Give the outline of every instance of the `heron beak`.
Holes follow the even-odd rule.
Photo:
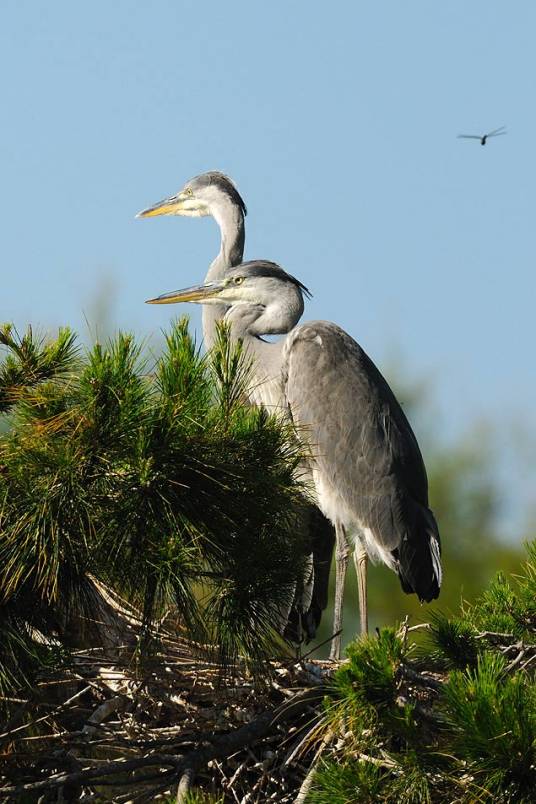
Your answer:
[[[140,218],[151,217],[161,215],[166,215],[173,214],[177,206],[168,202],[162,201],[152,207],[145,209],[136,214],[135,218]]]
[[[183,200],[180,195],[167,198],[157,203],[152,206],[141,211],[136,216],[136,218],[153,217],[153,216],[166,215],[180,214],[181,204]]]
[[[186,302],[192,302],[205,303],[217,297],[225,287],[225,282],[212,282],[168,293],[146,301],[149,304],[170,304]]]
[[[135,218],[145,218],[164,215],[177,215],[190,216],[194,217],[207,215],[208,211],[206,205],[190,195],[181,192],[176,195],[169,197],[138,213]]]

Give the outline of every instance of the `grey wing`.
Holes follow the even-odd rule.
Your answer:
[[[341,490],[348,506],[358,503],[360,497],[380,494],[386,479],[395,477],[420,503],[427,505],[427,479],[421,454],[415,437],[407,419],[386,381],[368,356],[348,334],[332,323],[320,321],[299,326],[294,332],[286,357],[286,394],[294,420],[308,428],[317,463]]]
[[[502,135],[507,133],[505,129],[506,129],[506,126],[502,126],[489,132],[486,136],[488,137],[492,137]]]
[[[333,493],[328,501],[318,500],[325,513],[335,522],[336,512],[328,506],[339,504],[363,527],[369,528],[381,555],[399,574],[405,591],[415,591],[424,599],[434,596],[440,580],[440,569],[434,570],[437,584],[430,587],[429,556],[425,560],[424,581],[420,577],[416,551],[429,553],[429,534],[439,539],[432,513],[428,509],[427,477],[421,453],[410,425],[388,384],[368,356],[348,334],[332,323],[319,321],[299,326],[289,337],[285,358],[286,393],[293,418],[308,432],[316,467]],[[400,553],[411,551],[405,558]]]

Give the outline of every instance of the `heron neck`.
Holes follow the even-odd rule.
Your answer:
[[[219,226],[221,236],[220,251],[210,267],[207,276],[207,281],[224,276],[227,270],[240,264],[243,259],[245,240],[245,232],[244,217],[240,208],[229,202],[213,210],[213,216]]]
[[[210,281],[224,277],[229,269],[238,265],[242,262],[244,250],[245,236],[244,216],[240,208],[228,201],[212,211],[213,216],[220,228],[221,238],[220,251],[210,266],[204,281]],[[211,306],[204,304],[202,314],[203,333],[205,348],[208,349],[213,345],[214,339],[216,322],[222,318],[228,309],[226,305],[219,305]]]
[[[235,320],[231,322],[231,338],[242,342],[246,360],[252,360],[252,370],[251,383],[247,391],[251,403],[265,406],[269,412],[274,412],[278,408],[286,409],[283,391],[283,382],[281,369],[283,352],[286,340],[285,336],[275,342],[269,342],[254,334],[246,321]]]

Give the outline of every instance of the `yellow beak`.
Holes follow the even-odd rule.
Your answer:
[[[216,281],[168,293],[146,301],[149,304],[171,304],[185,302],[196,302],[203,303],[217,296],[226,286],[224,281]]]
[[[135,216],[138,218],[144,218],[165,215],[177,215],[191,217],[197,217],[206,216],[211,214],[209,207],[203,200],[197,198],[190,193],[182,191],[175,195],[165,199],[142,211]]]
[[[180,195],[167,198],[157,203],[150,207],[139,212],[136,216],[136,218],[143,218],[164,215],[168,215],[181,214],[185,198]]]

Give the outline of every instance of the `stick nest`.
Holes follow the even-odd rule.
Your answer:
[[[267,664],[260,680],[238,664],[225,668],[205,657],[210,654],[206,647],[190,642],[168,626],[151,635],[152,646],[142,660],[139,648],[143,637],[139,617],[121,601],[114,601],[117,612],[117,632],[123,639],[111,646],[108,616],[107,644],[73,651],[63,668],[42,673],[27,697],[3,701],[10,706],[10,719],[1,730],[0,800],[118,802],[187,801],[193,784],[213,793],[215,802],[294,801],[315,756],[315,729],[322,716],[323,682],[333,665],[329,662],[290,659]]]

